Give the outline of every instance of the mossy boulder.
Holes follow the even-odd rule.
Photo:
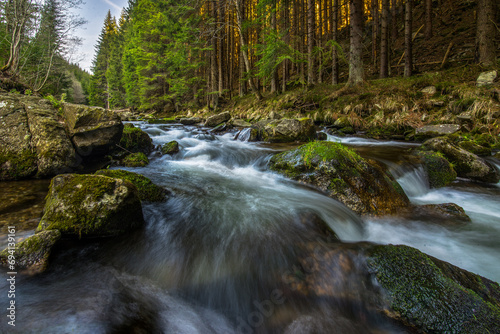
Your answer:
[[[457,176],[457,174],[452,165],[441,153],[432,151],[420,151],[416,154],[421,158],[423,165],[424,169],[428,177],[430,188],[438,188],[446,186],[455,180]]]
[[[136,152],[138,153],[133,153],[129,154],[122,159],[120,164],[126,167],[144,167],[148,165],[149,164],[149,160],[147,156],[143,153],[141,152]]]
[[[34,274],[45,271],[48,265],[48,260],[53,247],[61,237],[61,232],[57,230],[51,230],[47,231],[43,231],[29,237],[24,240],[17,243],[15,249],[14,258],[15,256],[15,269],[27,269],[29,273]],[[0,262],[4,267],[8,267],[9,263],[9,249],[7,248],[0,252]]]
[[[398,209],[409,206],[409,201],[403,190],[390,174],[383,171],[381,167],[362,158],[352,150],[339,143],[331,142],[311,142],[295,149],[275,155],[270,161],[270,168],[295,180],[315,186],[324,191],[331,197],[343,203],[352,210],[360,214],[370,214],[379,215],[395,213]]]
[[[388,245],[389,246],[373,246],[367,250],[369,270],[383,290],[385,314],[394,319],[426,333],[495,333],[500,332],[500,288],[498,284],[478,275],[469,272],[427,255],[412,247]]]
[[[446,226],[451,227],[462,226],[467,223],[472,222],[470,218],[462,207],[454,203],[443,203],[439,204],[430,204],[414,206],[402,211],[400,216],[413,220],[418,220],[430,223],[436,223],[441,226]]]
[[[129,152],[136,153],[140,152],[146,154],[150,154],[154,147],[152,140],[146,132],[130,123],[126,123],[124,127],[123,132],[119,145],[127,151]]]
[[[490,147],[486,147],[469,140],[470,141],[462,141],[458,143],[458,146],[470,152],[479,156],[491,156],[492,151]]]
[[[221,113],[208,117],[205,123],[205,126],[210,127],[215,127],[221,124],[230,120],[231,118],[231,114],[227,111],[222,113]]]
[[[314,123],[310,118],[296,119],[291,119],[283,118],[285,119],[274,120],[267,123],[263,128],[261,132],[261,140],[268,142],[279,143],[301,141],[299,142],[304,142],[316,139],[316,132]]]
[[[162,154],[164,154],[171,155],[179,152],[180,151],[178,142],[176,141],[170,141],[162,146],[161,149]]]
[[[132,230],[143,225],[144,221],[141,203],[137,188],[130,182],[123,180],[100,175],[86,175],[67,174],[54,177],[51,182],[44,209],[44,214],[37,228],[37,232],[49,230],[59,230],[65,236],[82,238],[115,236]]]
[[[421,149],[439,152],[449,161],[453,164],[458,176],[476,181],[491,183],[497,183],[500,181],[500,177],[493,166],[491,166],[488,162],[476,155],[463,149],[451,142],[451,140],[445,137],[438,137],[436,138],[430,139],[423,143]]]
[[[120,141],[123,129],[123,125],[118,115],[112,111],[98,107],[92,107],[67,103],[63,103],[63,112],[70,135],[72,141],[79,155],[83,157],[89,157],[102,156],[109,153]]]
[[[125,180],[130,182],[137,188],[139,196],[142,201],[159,202],[165,201],[167,199],[168,191],[165,189],[155,184],[148,178],[142,175],[128,171],[122,170],[116,170],[104,169],[96,172],[95,174]]]
[[[178,122],[184,125],[192,125],[197,124],[202,122],[202,119],[199,117],[191,117],[187,118],[180,118]]]

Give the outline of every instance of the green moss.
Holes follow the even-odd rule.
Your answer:
[[[444,157],[442,153],[430,151],[422,151],[417,154],[423,159],[424,170],[425,170],[429,180],[429,184],[431,188],[436,188],[443,187],[456,180],[457,174],[452,164]]]
[[[115,178],[126,180],[134,184],[138,190],[140,199],[146,201],[157,202],[161,202],[166,200],[167,191],[163,188],[154,184],[151,180],[144,176],[139,174],[123,170],[112,170],[104,169],[96,172],[97,175],[102,175],[110,177]]]
[[[147,157],[144,153],[140,152],[136,152],[138,153],[132,153],[127,155],[121,162],[125,167],[144,167],[148,165],[149,161]]]
[[[398,313],[403,322],[414,326],[425,332],[432,333],[495,333],[500,331],[500,310],[499,305],[483,300],[476,292],[461,285],[456,281],[445,275],[438,267],[430,257],[416,249],[406,246],[374,246],[368,252],[368,265],[380,285],[389,295],[390,309]]]
[[[164,154],[174,154],[179,152],[179,145],[177,141],[170,141],[162,146],[161,148],[161,152]]]
[[[25,150],[17,154],[0,152],[0,180],[16,180],[30,177],[34,175],[37,170],[37,156],[35,152],[29,150]]]
[[[128,123],[124,127],[122,136],[120,142],[120,146],[129,151],[133,153],[140,152],[148,154],[152,151],[153,147],[152,141],[148,134],[139,128],[134,127],[132,124]]]

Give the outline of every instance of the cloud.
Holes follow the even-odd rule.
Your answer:
[[[114,8],[119,11],[123,8],[114,3],[110,0],[102,0],[106,3]]]

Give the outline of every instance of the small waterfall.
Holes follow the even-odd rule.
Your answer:
[[[251,134],[251,128],[245,128],[236,134],[235,139],[243,142],[248,142],[250,138]]]
[[[427,174],[422,166],[399,166],[399,168],[392,172],[403,189],[408,197],[411,199],[412,198],[425,195],[430,191],[429,183]]]

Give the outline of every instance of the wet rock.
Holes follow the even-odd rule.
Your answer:
[[[31,135],[32,146],[35,147],[37,156],[37,176],[42,178],[73,171],[80,163],[81,159],[76,153],[71,141],[68,137],[65,130],[64,125],[59,118],[56,111],[52,106],[49,101],[43,99],[31,98],[24,101],[27,113]]]
[[[179,152],[179,145],[177,141],[170,141],[162,146],[161,149],[162,154],[164,154],[171,155]]]
[[[270,162],[270,168],[295,180],[315,186],[324,191],[331,197],[341,202],[354,211],[360,214],[369,214],[380,215],[394,213],[400,208],[408,206],[409,201],[402,189],[392,176],[381,169],[378,165],[368,162],[353,151],[338,143],[330,142],[311,142],[296,149],[275,155]]]
[[[200,117],[191,117],[189,118],[182,118],[178,121],[182,124],[185,125],[192,125],[197,124],[203,121],[202,120]]]
[[[253,128],[244,128],[236,134],[235,139],[240,141],[247,142],[255,142],[259,140],[259,133],[257,129]]]
[[[140,152],[145,154],[149,154],[153,150],[154,146],[151,139],[148,134],[141,129],[134,126],[133,124],[127,123],[124,127],[123,132],[119,144],[120,147],[124,149],[129,153],[136,153]]]
[[[462,148],[470,152],[479,156],[491,156],[492,151],[491,148],[480,145],[477,144],[472,141],[464,140],[466,141],[462,141],[458,142],[458,145]]]
[[[454,144],[447,137],[439,137],[428,140],[422,144],[422,150],[430,150],[442,153],[445,158],[453,164],[458,176],[481,182],[496,183],[500,182],[500,177],[497,173],[494,167],[493,167],[487,162],[485,160],[474,154],[465,150]]]
[[[454,203],[445,203],[441,204],[433,204],[421,205],[412,207],[402,214],[404,216],[409,219],[435,222],[441,225],[452,226],[460,226],[471,221],[470,217],[465,212],[463,208]]]
[[[162,202],[166,200],[169,192],[165,189],[155,184],[148,178],[142,175],[133,172],[122,170],[118,170],[104,169],[96,172],[95,175],[103,175],[109,177],[120,179],[128,181],[134,185],[138,189],[139,198],[143,201],[158,202]]]
[[[317,139],[321,141],[324,141],[328,139],[328,135],[324,132],[318,132],[317,135]]]
[[[61,232],[57,230],[51,230],[47,231],[43,231],[29,237],[24,240],[17,243],[15,249],[14,255],[15,259],[15,269],[27,269],[28,273],[35,274],[45,271],[48,265],[48,260],[53,247],[61,237]],[[5,248],[0,254],[0,262],[4,267],[8,267],[9,263],[9,248]]]
[[[28,178],[34,175],[37,171],[37,161],[36,152],[31,143],[31,135],[29,127],[28,118],[23,105],[18,99],[10,94],[0,94],[0,136],[1,140],[0,145],[0,180],[14,180]]]
[[[453,167],[447,159],[440,153],[432,151],[421,151],[416,154],[422,159],[423,166],[429,181],[429,186],[432,188],[438,188],[446,186],[455,180],[457,176],[457,174]]]
[[[231,118],[231,116],[229,112],[227,111],[216,115],[214,115],[208,118],[205,123],[205,126],[210,127],[214,127],[222,123],[229,121]]]
[[[149,164],[149,160],[147,156],[143,153],[142,152],[138,152],[136,153],[132,153],[125,156],[120,162],[120,164],[126,167],[144,167],[148,165]]]
[[[252,124],[244,120],[239,119],[235,119],[232,121],[232,125],[236,127],[245,127],[243,128],[251,127],[252,125]]]
[[[487,72],[481,72],[477,79],[476,84],[479,87],[483,86],[492,85],[496,79],[497,77],[497,71],[495,70]]]
[[[430,137],[434,137],[451,134],[458,132],[460,130],[460,126],[455,124],[442,124],[440,125],[427,125],[420,128],[417,128],[415,132],[416,136],[420,136],[429,138]]]
[[[279,143],[299,141],[303,141],[303,142],[315,139],[316,136],[316,132],[314,124],[312,120],[308,118],[304,118],[302,119],[287,119],[273,120],[266,124],[261,132],[261,140],[269,142]]]
[[[63,106],[64,115],[69,131],[71,139],[79,155],[83,157],[90,157],[101,156],[109,153],[120,141],[123,130],[123,125],[118,115],[112,111],[97,107],[92,107],[65,103]]]
[[[115,236],[125,233],[143,225],[144,221],[141,203],[137,188],[130,182],[123,180],[100,175],[86,175],[67,174],[53,177],[44,209],[44,214],[37,228],[37,232],[52,230],[59,230],[63,236],[82,238]]]

